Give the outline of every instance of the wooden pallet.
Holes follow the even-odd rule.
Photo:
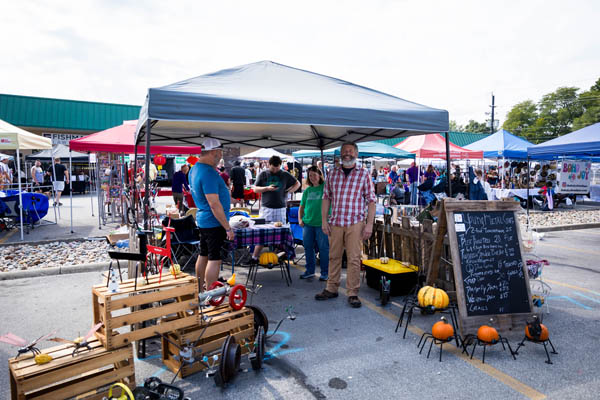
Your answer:
[[[216,307],[212,307],[204,310],[203,317],[212,318],[201,339],[198,338],[206,326],[206,318],[202,321],[201,325],[197,327],[177,330],[167,334],[168,338],[180,346],[190,343],[196,343],[194,356],[197,361],[204,355],[211,356],[215,354],[220,356],[220,350],[227,336],[232,335],[242,347],[242,354],[248,353],[250,349],[243,345],[244,340],[249,341],[254,341],[254,314],[252,310],[245,307],[238,311],[234,311],[229,305],[223,305]],[[162,338],[162,355],[163,363],[175,374],[181,366],[181,362],[172,356],[179,354],[179,349],[175,346]],[[186,364],[181,370],[180,374],[182,378],[207,368],[202,363]]]
[[[15,400],[44,399],[50,400],[74,398],[87,400],[100,399],[107,394],[109,386],[118,381],[127,385],[132,389],[135,388],[135,377],[133,351],[130,345],[111,351],[106,350],[98,340],[93,338],[90,342],[91,351],[84,351],[73,357],[73,345],[65,344],[46,349],[42,352],[51,355],[54,359],[47,364],[37,365],[31,355],[21,356],[17,359],[13,358],[9,360],[11,399]]]
[[[187,274],[180,274],[176,279],[169,273],[163,275],[160,284],[158,275],[149,276],[149,284],[141,286],[143,278],[138,278],[137,290],[134,290],[134,279],[125,280],[120,285],[118,293],[110,293],[105,284],[93,285],[93,309],[94,323],[103,322],[103,326],[96,332],[96,336],[107,349],[115,349],[135,341],[155,336],[156,332],[163,333],[179,329],[197,326],[200,322],[198,308],[198,286],[197,279]],[[129,327],[134,325],[138,328],[132,331]]]

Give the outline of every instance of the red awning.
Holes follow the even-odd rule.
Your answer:
[[[134,143],[134,139],[137,120],[125,121],[122,125],[92,134],[82,138],[71,140],[69,146],[71,150],[90,152],[107,152],[132,154],[135,152]],[[199,154],[201,151],[201,146],[151,146],[151,154]],[[138,146],[138,154],[145,154],[145,146]]]
[[[446,159],[446,149],[445,138],[438,134],[429,134],[425,135],[421,135],[411,136],[394,146],[394,147],[413,153],[420,158],[435,158]],[[455,160],[464,159],[483,159],[483,151],[474,151],[465,149],[450,142],[450,158]]]

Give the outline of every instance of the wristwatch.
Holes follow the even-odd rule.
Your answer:
[[[232,232],[232,228],[228,228],[230,229],[226,229],[226,232]]]

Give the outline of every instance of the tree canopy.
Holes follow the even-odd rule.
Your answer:
[[[516,104],[509,112],[506,120],[503,124],[503,128],[513,133],[524,137],[534,143],[539,143],[571,132],[600,121],[600,79],[598,79],[592,87],[587,91],[578,94],[580,88],[572,87],[560,87],[553,92],[544,95],[538,103],[528,100]]]

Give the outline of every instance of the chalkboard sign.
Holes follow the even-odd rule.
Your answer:
[[[518,202],[510,201],[459,201],[447,199],[443,203],[443,216],[439,222],[441,235],[447,231],[452,255],[452,261],[461,329],[463,334],[474,333],[480,325],[488,323],[490,318],[494,318],[494,325],[501,333],[516,327],[520,329],[531,315],[532,305],[526,266],[522,255],[521,236],[517,213],[521,208]]]
[[[515,213],[511,211],[454,212],[454,223],[462,272],[463,287],[467,314],[468,316],[530,312],[529,300],[522,259],[515,220]]]

